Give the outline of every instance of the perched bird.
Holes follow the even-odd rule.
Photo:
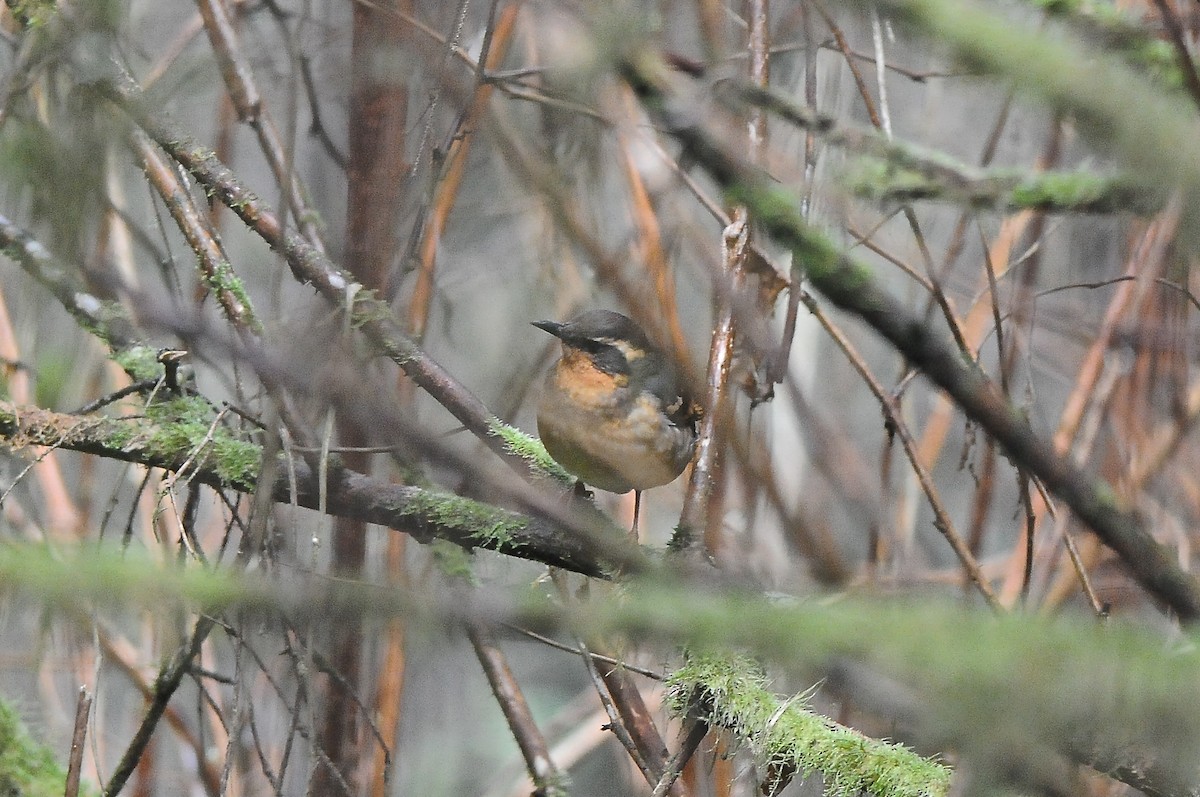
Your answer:
[[[673,481],[682,473],[693,455],[697,439],[696,422],[701,413],[684,390],[670,359],[653,346],[641,328],[625,315],[607,310],[589,310],[566,322],[538,321],[532,324],[560,339],[563,353],[546,378],[538,408],[537,421],[539,434],[549,454],[584,484],[617,494],[635,490],[634,522],[632,532],[636,534],[641,491]]]

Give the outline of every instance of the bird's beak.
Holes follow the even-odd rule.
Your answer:
[[[533,326],[543,330],[556,337],[562,338],[564,324],[552,321],[544,320],[531,322]]]

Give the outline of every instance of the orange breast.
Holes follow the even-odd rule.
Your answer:
[[[538,427],[542,440],[552,457],[586,484],[604,490],[619,493],[661,485],[676,478],[690,459],[695,438],[692,430],[673,426],[648,395],[634,397],[628,389],[628,377],[608,374],[594,367],[585,354],[566,354],[546,380],[538,411]]]
[[[618,399],[615,391],[628,385],[628,376],[609,374],[597,368],[586,354],[573,349],[568,348],[550,376],[555,385],[574,401],[585,407],[590,406],[600,407],[613,405]]]

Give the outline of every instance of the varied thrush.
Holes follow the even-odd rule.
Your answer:
[[[566,322],[538,321],[532,324],[560,339],[563,353],[546,378],[537,413],[538,432],[549,454],[584,484],[617,494],[635,490],[634,534],[637,528],[641,491],[674,481],[683,471],[693,456],[697,439],[696,422],[702,413],[686,392],[670,358],[653,345],[640,327],[627,316],[607,310],[589,310]]]

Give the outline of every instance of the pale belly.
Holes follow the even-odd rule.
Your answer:
[[[559,391],[548,385],[539,404],[538,421],[539,434],[551,456],[588,486],[615,493],[649,489],[672,481],[680,475],[691,458],[695,443],[694,433],[690,429],[674,426],[647,401],[635,402],[623,423],[609,422],[603,408],[583,409],[576,403],[572,403]],[[571,418],[572,422],[564,423],[563,418]]]

